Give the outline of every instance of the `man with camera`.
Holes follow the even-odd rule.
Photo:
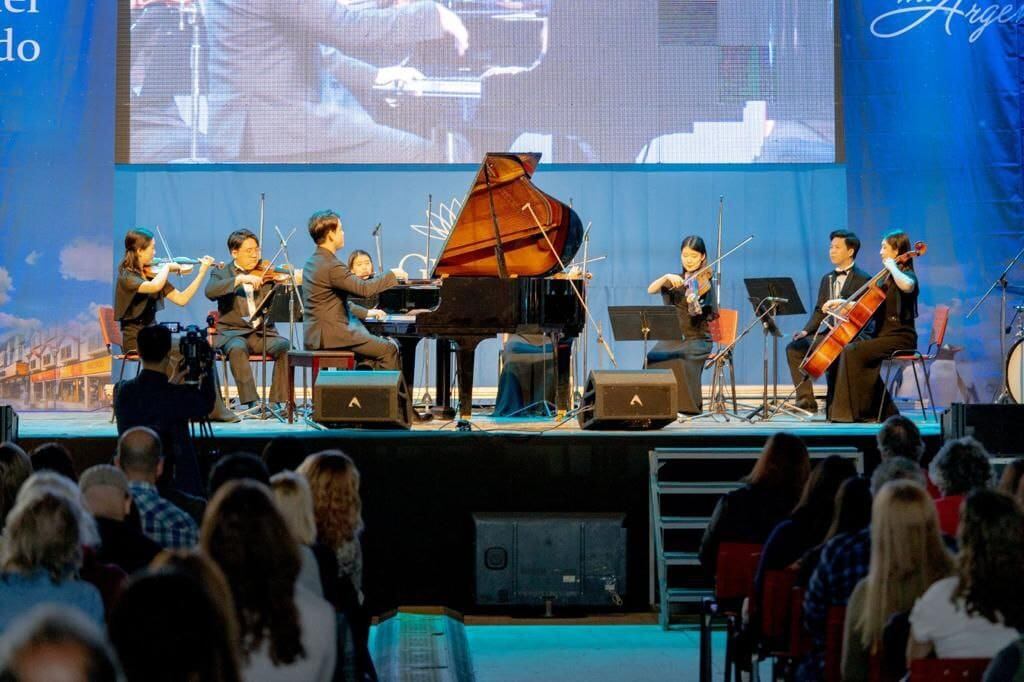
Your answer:
[[[179,345],[182,360],[178,371],[184,373],[184,383],[171,383],[167,374],[171,344],[171,333],[165,326],[153,325],[140,330],[137,340],[142,369],[135,378],[120,382],[115,388],[114,407],[119,435],[132,427],[145,426],[157,432],[161,438],[166,461],[165,472],[175,488],[191,495],[203,495],[202,479],[189,431],[189,419],[206,419],[213,406],[216,395],[212,374],[212,352],[203,332],[195,327],[186,328]]]

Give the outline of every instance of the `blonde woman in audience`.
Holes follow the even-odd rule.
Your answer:
[[[1010,604],[1024,604],[1024,514],[1013,498],[995,491],[980,489],[969,494],[964,502],[958,538],[960,550],[956,574],[935,582],[915,604],[910,615],[911,632],[907,648],[907,660],[928,657],[933,653],[940,658],[990,658],[1019,637],[1019,632],[1005,624],[1001,610]]]
[[[362,603],[362,582],[363,560],[361,547],[358,536],[363,527],[361,513],[362,505],[359,493],[360,475],[353,461],[339,450],[329,450],[309,456],[298,470],[308,481],[312,492],[318,539],[335,552],[338,562],[340,579],[348,578],[359,602]]]
[[[72,505],[65,496],[48,490],[20,496],[7,517],[0,558],[0,634],[16,619],[42,603],[55,603],[78,609],[100,626],[104,623],[104,607],[99,591],[92,585],[77,578],[83,556],[79,522]]]
[[[302,565],[298,580],[300,584],[319,596],[325,596],[320,564],[313,550],[317,534],[312,495],[308,482],[303,476],[290,471],[283,471],[271,477],[271,487],[277,507],[285,521],[293,537],[298,544],[302,560]]]
[[[933,500],[922,485],[908,481],[894,481],[885,484],[876,495],[872,507],[870,568],[867,576],[856,585],[847,606],[842,657],[842,680],[868,680],[870,654],[879,652],[884,627],[891,616],[909,610],[917,599],[935,582],[951,574],[953,562],[942,541]]]
[[[251,481],[229,481],[217,491],[206,510],[200,536],[201,549],[218,564],[231,588],[240,632],[244,679],[261,682],[291,681],[326,682],[332,679],[337,658],[337,648],[335,613],[331,605],[297,583],[301,562],[298,547],[265,485]]]

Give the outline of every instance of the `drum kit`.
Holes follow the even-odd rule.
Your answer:
[[[1007,295],[1024,296],[1024,286],[1010,284],[1007,279],[1007,274],[1024,256],[1024,249],[1021,249],[992,284],[983,296],[968,313],[966,317],[970,318],[996,288],[1000,289],[1000,318],[999,322],[1000,356],[1004,358],[1002,383],[999,392],[993,400],[997,403],[1024,403],[1024,305],[1020,304],[1014,306],[1014,316],[1007,322]],[[1006,338],[1014,329],[1015,324],[1016,330],[1008,353],[1006,349]]]

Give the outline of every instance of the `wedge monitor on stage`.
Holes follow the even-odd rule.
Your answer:
[[[633,0],[629,2],[566,0],[458,0],[406,3],[335,0],[283,3],[266,0],[186,0],[179,2],[121,2],[118,105],[118,161],[125,163],[429,163],[474,162],[490,151],[542,152],[546,163],[658,164],[665,163],[830,163],[837,160],[833,3],[814,0],[765,3],[761,0]]]

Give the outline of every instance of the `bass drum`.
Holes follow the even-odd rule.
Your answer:
[[[1024,404],[1024,369],[1024,339],[1020,339],[1012,346],[1007,358],[1007,388],[1010,395],[1017,404]]]

